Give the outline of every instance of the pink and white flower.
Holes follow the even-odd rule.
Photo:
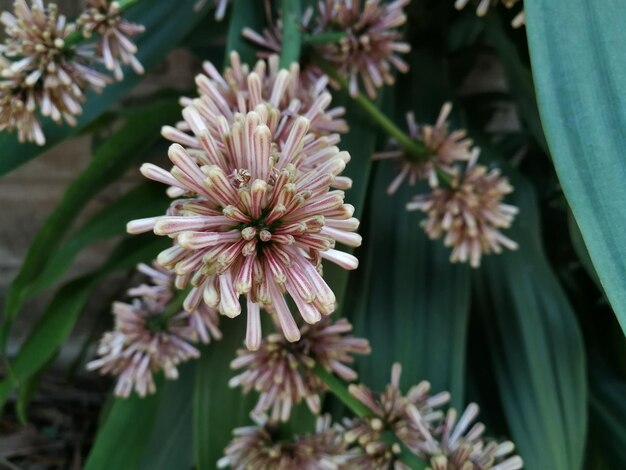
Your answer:
[[[184,123],[178,128],[166,127],[163,135],[176,142],[167,152],[174,167],[169,171],[145,163],[140,171],[147,177],[170,186],[169,194],[179,198],[172,203],[166,215],[133,221],[128,224],[130,234],[148,231],[173,238],[175,244],[157,257],[158,264],[175,271],[177,288],[193,285],[183,307],[192,312],[203,302],[226,316],[235,317],[241,313],[240,295],[246,298],[248,321],[246,344],[251,349],[257,349],[261,341],[260,308],[273,312],[289,342],[300,339],[300,332],[285,299],[289,294],[306,323],[314,323],[335,310],[335,295],[322,277],[322,258],[346,269],[354,269],[359,265],[355,256],[335,249],[336,242],[353,248],[360,245],[361,237],[355,232],[360,222],[353,217],[354,207],[344,203],[344,190],[350,187],[351,179],[340,176],[351,156],[335,147],[339,135],[327,133],[329,128],[335,128],[336,114],[328,110],[331,95],[319,89],[299,90],[298,76],[289,71],[274,69],[275,61],[259,62],[253,72],[241,65],[237,55],[231,55],[232,66],[223,77],[210,65],[204,65],[210,76],[201,75],[196,79],[201,92],[199,99],[185,100]]]

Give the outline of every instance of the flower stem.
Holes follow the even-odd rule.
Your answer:
[[[350,394],[349,390],[345,386],[338,378],[318,364],[313,367],[313,372],[319,377],[335,396],[357,416],[363,418],[370,416],[372,413],[366,406]],[[386,430],[382,436],[384,441],[390,444],[399,446],[400,450],[398,458],[412,469],[417,470],[425,470],[426,464],[400,441],[393,432]]]
[[[67,36],[64,41],[65,47],[67,49],[72,48],[72,47],[86,39],[80,30],[77,30]],[[135,4],[140,2],[142,0],[116,0],[120,8],[120,13],[122,13],[128,9]]]
[[[418,160],[425,160],[430,157],[430,152],[422,142],[414,140],[393,123],[390,119],[381,112],[376,105],[361,93],[352,96],[355,102],[383,129],[392,137],[409,153]],[[343,89],[348,89],[348,84],[346,79],[340,76],[334,68],[329,63],[318,57],[314,57],[314,62],[334,81],[340,84]]]
[[[400,447],[400,452],[397,456],[398,459],[414,470],[426,470],[426,463],[421,459],[397,438],[393,432],[388,430],[382,433],[382,440],[392,445],[396,444]]]
[[[388,117],[384,115],[372,101],[360,93],[358,93],[352,97],[357,104],[389,135],[396,140],[401,147],[417,162],[428,160],[431,156],[431,152],[426,147],[423,142],[413,139],[392,122]],[[338,83],[344,89],[348,89],[348,85],[346,79],[340,76],[332,66],[318,56],[313,55],[313,61],[334,81]],[[453,184],[450,175],[438,167],[436,169],[439,181],[446,187],[450,188]]]
[[[302,42],[302,33],[299,22],[302,15],[302,9],[301,0],[281,0],[282,12],[282,34],[283,40],[280,57],[280,64],[281,68],[288,68],[293,63],[299,61]]]
[[[336,397],[354,413],[357,417],[365,417],[371,415],[370,410],[362,403],[350,394],[348,390],[338,378],[318,364],[313,367],[313,372],[320,378]]]

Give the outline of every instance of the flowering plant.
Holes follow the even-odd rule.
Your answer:
[[[0,174],[6,174],[65,140],[72,150],[79,138],[91,141],[90,158],[36,234],[5,296],[0,342],[3,359],[0,406],[9,431],[30,420],[42,440],[51,415],[68,417],[43,454],[61,467],[99,468],[377,469],[482,470],[620,468],[625,465],[626,415],[622,325],[626,324],[624,200],[626,192],[616,180],[626,169],[618,144],[624,124],[626,61],[615,55],[625,16],[579,0],[439,0],[182,0],[86,0],[74,19],[46,0],[17,0],[0,17],[5,32],[0,47]],[[184,62],[195,71],[179,90],[146,86],[167,59],[177,72]],[[115,248],[99,247],[106,260],[84,275],[72,269],[78,255],[105,239]],[[28,317],[34,300],[53,287],[52,299],[37,320]],[[9,464],[29,467],[41,452],[1,455]],[[123,193],[94,210],[91,203],[109,184]],[[69,334],[89,319],[94,321],[82,342]],[[20,320],[35,321],[25,340],[18,342]]]

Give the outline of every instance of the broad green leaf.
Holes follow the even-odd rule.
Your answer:
[[[148,470],[168,470],[176,468],[188,469],[193,467],[193,446],[192,425],[193,395],[197,362],[192,361],[179,366],[179,379],[164,381],[159,392],[159,403],[153,425],[149,428],[150,432],[150,437],[143,452],[138,468]],[[124,439],[124,435],[119,435],[117,439]],[[129,420],[129,426],[134,425]]]
[[[132,470],[137,468],[145,448],[151,436],[150,432],[157,418],[157,410],[160,405],[162,380],[157,380],[157,394],[141,398],[136,393],[127,398],[116,398],[103,423],[100,427],[93,447],[85,463],[85,470],[104,470],[117,469]]]
[[[202,350],[202,355],[196,366],[195,387],[193,402],[193,436],[195,460],[196,467],[200,470],[216,468],[216,463],[223,455],[224,448],[232,438],[232,429],[250,423],[248,415],[253,408],[256,398],[253,394],[243,396],[240,389],[229,389],[228,382],[234,373],[229,364],[235,356],[236,349],[242,347],[245,334],[245,313],[234,319],[223,318],[220,327],[224,335],[222,340],[210,344]]]
[[[241,58],[242,62],[252,64],[256,62],[257,49],[255,45],[245,39],[241,34],[244,28],[248,27],[258,32],[262,31],[265,26],[265,12],[263,6],[263,2],[244,0],[233,0],[232,8],[225,53],[225,63],[229,63],[229,54],[234,51],[238,52]]]
[[[170,0],[151,0],[147,2],[142,2],[130,10],[126,16],[131,20],[143,24],[146,28],[146,32],[136,38],[138,49],[137,57],[148,71],[157,65],[200,20],[208,10],[208,6],[200,13],[194,11],[191,2],[174,2]],[[78,125],[75,129],[68,126],[58,126],[47,121],[43,127],[47,140],[46,146],[42,147],[32,144],[19,143],[15,134],[0,131],[0,147],[2,154],[0,161],[0,176],[5,174],[38,155],[46,149],[79,132],[102,114],[123,97],[144,78],[128,71],[123,81],[109,86],[100,94],[89,93],[81,116],[78,117]],[[207,28],[207,34],[212,34],[213,28]]]
[[[128,221],[164,212],[170,201],[167,197],[161,184],[146,182],[138,186],[104,208],[78,229],[68,238],[59,249],[52,254],[43,271],[39,276],[36,283],[32,287],[33,293],[38,293],[53,284],[65,273],[79,253],[85,248],[95,243],[125,234]]]
[[[138,156],[159,138],[159,129],[165,123],[174,121],[179,113],[179,107],[176,102],[168,101],[145,108],[128,117],[126,124],[100,147],[86,169],[66,190],[59,204],[44,223],[31,244],[18,274],[8,290],[4,310],[4,319],[0,333],[0,345],[5,346],[13,321],[27,298],[50,256],[60,244],[64,235],[69,231],[72,223],[94,195],[109,184],[119,179]]]
[[[476,274],[478,307],[483,319],[500,398],[508,424],[518,451],[525,461],[525,468],[560,470],[581,469],[585,444],[587,421],[587,390],[584,346],[574,312],[551,269],[541,246],[540,225],[534,193],[528,182],[513,175],[511,178],[515,191],[509,202],[521,208],[514,227],[506,233],[520,244],[520,250],[485,257],[481,268]]]
[[[159,251],[167,246],[167,240],[156,238],[148,234],[129,238],[121,242],[110,256],[109,260],[100,268],[65,285],[55,295],[44,314],[34,327],[15,357],[11,362],[7,376],[0,384],[0,410],[12,389],[26,382],[44,366],[57,352],[69,335],[95,286],[110,274],[116,271],[130,269],[140,262],[147,262],[154,258]]]
[[[302,32],[301,28],[302,14],[302,0],[281,0],[282,35],[283,39],[280,56],[280,64],[282,68],[289,68],[293,62],[299,62],[300,55],[302,44]]]
[[[585,0],[537,0],[526,4],[527,29],[534,77],[543,125],[557,173],[605,292],[624,331],[626,331],[626,284],[623,279],[626,268],[626,214],[623,203],[626,199],[624,145],[626,133],[626,56],[621,51],[626,41],[626,10],[619,0],[592,2]]]

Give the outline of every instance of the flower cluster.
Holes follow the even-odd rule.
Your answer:
[[[517,244],[501,233],[501,229],[510,227],[518,211],[516,207],[502,203],[503,198],[514,190],[507,180],[497,169],[490,170],[477,162],[480,151],[466,135],[465,130],[451,131],[448,120],[452,107],[450,103],[445,103],[434,126],[428,125],[417,126],[412,112],[407,117],[409,136],[425,148],[423,155],[415,155],[403,149],[374,154],[374,159],[387,159],[399,162],[399,171],[387,189],[388,194],[394,194],[406,179],[412,185],[421,180],[427,180],[431,192],[417,196],[407,204],[407,210],[421,210],[428,215],[422,225],[430,238],[435,239],[444,238],[444,244],[453,248],[450,258],[452,262],[469,262],[472,267],[478,267],[483,254],[500,253],[503,247],[513,250],[517,248]]]
[[[390,468],[396,460],[400,450],[398,444],[387,443],[383,438],[383,431],[392,431],[404,445],[414,448],[418,447],[422,439],[422,432],[419,427],[414,424],[407,412],[409,406],[419,410],[431,426],[435,426],[444,414],[437,408],[449,401],[449,395],[446,391],[430,397],[430,384],[424,381],[410,388],[407,394],[403,395],[400,389],[401,366],[394,363],[391,374],[391,382],[386,387],[383,393],[379,394],[374,393],[364,385],[350,385],[348,392],[367,407],[372,414],[366,418],[346,419],[343,424],[346,429],[346,439],[359,447],[361,451],[355,458],[355,464],[359,463],[359,468]]]
[[[313,52],[335,69],[340,75],[348,79],[350,93],[354,96],[359,93],[360,83],[364,86],[367,93],[372,99],[377,95],[376,89],[394,83],[394,69],[404,73],[408,71],[408,65],[400,56],[410,51],[410,46],[401,40],[399,28],[407,21],[403,9],[410,0],[396,0],[390,3],[379,0],[371,0],[364,2],[357,0],[327,0],[319,2],[317,12],[309,10],[304,15],[302,27],[310,37],[321,36],[330,33],[339,33],[343,35],[338,41],[312,43]],[[268,13],[270,26],[259,33],[247,28],[243,32],[244,37],[272,52],[279,52],[282,46],[281,20],[273,21]],[[318,76],[322,74],[315,64],[309,64],[305,71],[307,76]]]
[[[178,375],[177,367],[180,363],[199,356],[198,350],[190,344],[199,340],[207,344],[211,338],[220,339],[221,333],[217,326],[218,319],[216,312],[207,308],[200,308],[193,312],[180,312],[169,315],[165,312],[173,297],[172,284],[173,276],[168,272],[156,266],[152,267],[141,264],[137,270],[150,277],[150,283],[140,285],[127,291],[132,299],[130,303],[115,302],[112,307],[115,318],[115,329],[104,334],[97,350],[99,358],[87,364],[88,370],[98,370],[103,374],[119,376],[115,390],[115,394],[122,397],[128,397],[134,388],[141,397],[155,392],[154,372],[163,372],[167,379],[176,379]]]
[[[498,169],[490,169],[476,163],[479,152],[475,152],[464,171],[453,174],[448,188],[434,188],[431,193],[417,196],[406,206],[410,210],[421,210],[427,214],[427,218],[422,224],[430,239],[438,239],[444,236],[444,244],[453,248],[450,259],[453,262],[469,262],[472,267],[479,267],[482,254],[501,253],[503,247],[514,251],[519,245],[501,233],[500,229],[510,227],[518,211],[517,207],[503,203],[502,198],[514,190],[507,179],[502,177]]]
[[[369,410],[369,416],[344,420],[342,425],[331,426],[329,418],[319,418],[316,434],[289,441],[278,441],[272,422],[264,415],[255,418],[258,425],[235,429],[233,440],[226,449],[226,456],[220,460],[220,467],[229,466],[236,469],[253,468],[330,468],[335,469],[350,468],[403,470],[408,468],[401,459],[403,446],[427,463],[429,470],[517,470],[523,467],[522,458],[513,454],[514,446],[510,441],[499,442],[482,438],[486,427],[481,423],[474,423],[478,413],[478,405],[470,404],[458,420],[456,411],[451,408],[445,412],[441,409],[451,399],[447,392],[430,395],[430,383],[422,382],[410,388],[404,395],[399,386],[401,369],[398,363],[393,365],[391,382],[380,395],[361,385],[351,385],[348,391]],[[388,433],[393,433],[397,441],[390,439]]]
[[[508,457],[515,447],[508,441],[501,443],[492,442],[486,443],[482,438],[485,428],[483,424],[478,423],[469,428],[479,412],[476,404],[470,404],[457,424],[455,409],[450,409],[444,414],[440,408],[448,402],[450,397],[447,392],[429,396],[430,384],[425,381],[410,388],[406,395],[402,394],[399,384],[401,368],[399,364],[393,364],[391,382],[382,394],[376,394],[363,385],[350,386],[350,393],[371,411],[371,416],[346,421],[346,437],[360,446],[361,453],[352,458],[359,468],[389,468],[398,463],[399,446],[383,439],[383,431],[392,431],[402,444],[428,462],[433,470],[476,470],[480,469],[505,470],[516,470],[522,468],[522,459],[517,456]]]
[[[500,0],[480,0],[476,10],[477,16],[482,16],[486,15],[491,5],[496,5]],[[525,24],[525,15],[524,10],[521,10],[514,18],[512,21],[512,25],[514,28],[518,28]],[[501,3],[507,8],[511,8],[515,6],[520,0],[501,0]],[[455,7],[459,10],[463,9],[469,2],[469,0],[455,0]]]
[[[388,3],[378,0],[368,0],[362,5],[360,0],[327,0],[319,3],[319,14],[318,23],[314,29],[314,34],[323,32],[336,31],[345,32],[346,36],[337,44],[326,44],[319,47],[319,54],[327,61],[348,77],[350,94],[354,96],[358,93],[360,80],[371,98],[376,98],[376,88],[393,84],[392,66],[402,73],[408,72],[408,66],[399,55],[410,51],[409,44],[401,41],[401,34],[398,29],[407,21],[403,9],[410,0],[398,0]]]
[[[127,21],[121,15],[119,2],[104,0],[88,0],[88,7],[81,15],[77,21],[77,25],[81,28],[84,37],[89,38],[95,33],[99,34],[100,38],[97,42],[88,46],[95,48],[95,57],[101,58],[107,70],[113,72],[116,80],[120,81],[124,78],[122,65],[130,65],[137,74],[142,74],[144,71],[143,67],[136,57],[137,47],[129,38],[144,32],[145,28],[141,25]]]
[[[300,339],[300,332],[285,298],[288,293],[306,323],[314,323],[335,310],[335,295],[322,277],[322,258],[347,269],[355,269],[359,262],[353,255],[334,249],[337,242],[350,247],[360,246],[361,237],[354,232],[360,223],[353,217],[354,207],[344,203],[344,189],[351,187],[351,179],[340,176],[351,156],[338,149],[339,135],[332,132],[346,129],[341,119],[342,109],[328,109],[332,97],[323,87],[325,80],[300,82],[297,66],[287,70],[278,70],[278,57],[258,62],[253,70],[241,64],[237,53],[232,53],[230,66],[222,75],[210,64],[205,64],[206,75],[196,77],[200,97],[184,100],[183,121],[177,128],[165,127],[162,134],[174,142],[168,153],[173,166],[170,172],[152,164],[143,164],[141,171],[146,177],[170,185],[169,194],[176,198],[165,215],[129,222],[129,233],[149,232],[174,238],[174,245],[158,255],[157,262],[177,273],[176,287],[193,286],[184,303],[186,311],[193,311],[203,302],[226,316],[235,317],[241,313],[240,296],[246,296],[248,321],[246,344],[250,349],[258,349],[261,339],[260,308],[274,314],[286,338],[292,342]]]
[[[143,27],[122,20],[118,3],[104,0],[90,0],[88,9],[75,24],[59,13],[56,4],[44,5],[42,0],[33,0],[30,6],[26,0],[15,0],[13,13],[3,12],[0,20],[5,29],[7,38],[0,48],[0,130],[17,131],[19,140],[45,145],[45,137],[37,113],[52,120],[58,124],[64,123],[75,125],[77,115],[81,114],[86,91],[90,89],[100,92],[111,80],[109,76],[99,71],[97,67],[99,62],[104,62],[106,67],[114,72],[117,79],[122,79],[121,64],[131,64],[138,73],[143,70],[134,55],[136,47],[128,38],[143,31]],[[77,46],[75,35],[89,37],[95,30],[101,36],[97,43]]]
[[[233,431],[234,438],[225,450],[225,456],[218,461],[218,468],[224,468],[229,467],[236,470],[246,470],[252,468],[262,470],[291,470],[296,469],[307,470],[347,468],[346,464],[350,461],[351,455],[339,428],[333,427],[329,415],[317,418],[315,433],[296,437],[291,440],[278,440],[275,426],[263,416],[253,417],[257,425],[238,428]]]
[[[407,408],[409,417],[414,425],[419,428],[422,434],[422,440],[418,445],[412,448],[419,456],[430,463],[430,469],[436,470],[479,469],[504,470],[515,470],[523,468],[523,460],[518,455],[511,455],[515,448],[514,444],[510,441],[497,442],[493,440],[487,442],[482,438],[486,427],[481,423],[475,423],[479,410],[478,404],[470,403],[457,421],[457,413],[454,408],[450,408],[439,426],[435,428],[429,425],[428,419],[415,407],[411,405]]]
[[[344,319],[333,323],[326,319],[314,325],[306,325],[301,328],[301,338],[298,343],[292,344],[286,341],[282,335],[273,334],[264,339],[257,351],[239,350],[236,359],[230,364],[233,369],[245,368],[245,371],[234,377],[228,384],[232,387],[241,386],[245,394],[254,389],[261,393],[254,411],[255,415],[271,410],[271,420],[276,421],[288,421],[292,406],[304,400],[313,413],[319,413],[321,404],[319,395],[325,388],[324,384],[311,370],[317,365],[347,380],[354,380],[357,376],[355,371],[348,366],[353,362],[352,354],[369,354],[370,348],[367,340],[348,336],[353,327]]]

